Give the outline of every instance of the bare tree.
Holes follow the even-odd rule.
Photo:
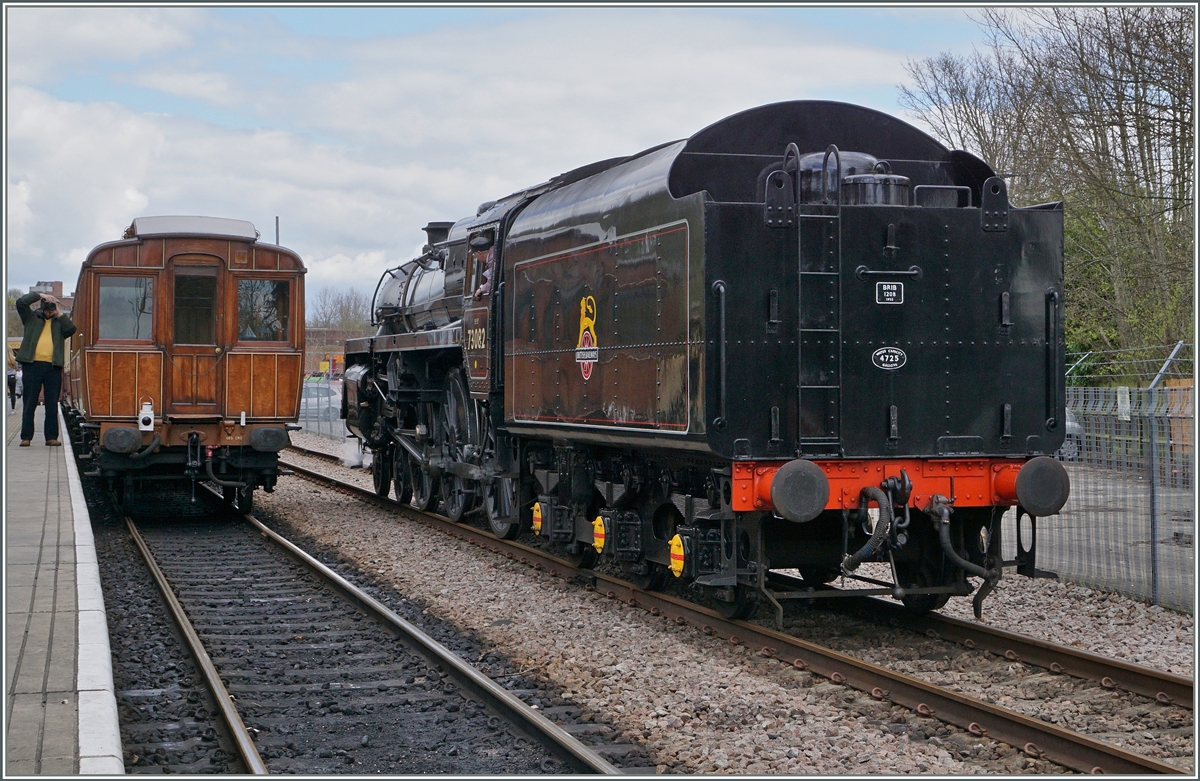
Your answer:
[[[1095,8],[982,9],[979,21],[988,35],[988,47],[968,58],[946,54],[907,65],[914,87],[901,89],[901,102],[947,143],[979,154],[1012,179],[1011,192],[1025,201],[1061,199],[1066,201],[1068,338],[1076,348],[1138,347],[1183,339],[1192,333],[1193,201],[1193,7],[1124,6]]]

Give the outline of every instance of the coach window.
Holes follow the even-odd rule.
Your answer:
[[[98,338],[102,340],[148,340],[152,339],[153,277],[101,276],[99,280],[99,301],[98,312],[99,328]]]
[[[176,344],[189,345],[215,345],[217,270],[216,266],[178,266],[175,271],[174,288],[174,340]]]
[[[290,283],[286,280],[240,279],[238,283],[238,340],[244,342],[253,341],[288,342],[290,303]]]

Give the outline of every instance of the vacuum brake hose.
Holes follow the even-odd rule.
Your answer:
[[[989,580],[994,578],[998,575],[994,571],[988,570],[961,557],[954,548],[950,535],[949,517],[951,510],[947,505],[939,502],[932,501],[926,512],[937,517],[939,521],[939,542],[944,554],[955,565],[969,574]]]
[[[145,448],[140,451],[130,455],[130,460],[139,460],[155,450],[162,443],[159,434],[155,434],[153,440]]]
[[[227,487],[246,488],[245,482],[223,480],[216,477],[213,471],[211,454],[205,460],[207,476],[210,480],[218,485]]]
[[[869,540],[860,550],[851,555],[847,555],[842,564],[843,570],[847,572],[852,572],[868,557],[874,553],[882,544],[889,530],[892,520],[892,509],[889,497],[879,488],[872,486],[868,486],[861,491],[860,507],[865,511],[867,504],[867,500],[874,500],[879,506],[880,513]]]

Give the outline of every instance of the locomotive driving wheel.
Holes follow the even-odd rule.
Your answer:
[[[392,479],[394,494],[397,501],[402,504],[408,504],[412,498],[412,483],[409,471],[409,463],[411,459],[405,451],[398,449],[391,457]]]
[[[484,487],[484,502],[487,513],[489,529],[498,539],[515,539],[520,531],[518,500],[518,481],[512,478],[500,477]]]
[[[429,511],[436,506],[439,487],[438,480],[434,478],[428,470],[412,458],[407,458],[408,472],[408,479],[407,483],[411,492],[411,505],[416,509],[422,511]]]
[[[372,466],[373,487],[377,496],[386,498],[390,490],[393,474],[392,455],[390,450],[385,448],[374,451]]]
[[[466,463],[481,450],[480,427],[475,405],[468,393],[460,370],[454,368],[447,374],[443,427],[446,449],[454,461]],[[442,478],[442,497],[447,517],[454,522],[459,522],[478,504],[478,485],[476,481],[449,472]]]

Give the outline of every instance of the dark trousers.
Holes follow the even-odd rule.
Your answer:
[[[8,376],[7,380],[8,382],[8,393],[10,400],[11,408],[15,410],[16,392],[16,376]]]
[[[59,435],[58,420],[58,404],[62,382],[62,369],[49,362],[22,363],[23,371],[23,409],[21,435],[21,440],[32,440],[34,433],[34,416],[38,403],[39,391],[44,389],[45,409],[44,432],[46,440],[57,440]]]

